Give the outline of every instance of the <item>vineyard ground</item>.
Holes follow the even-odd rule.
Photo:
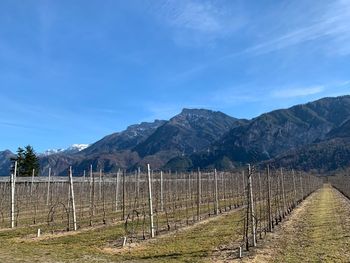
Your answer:
[[[123,225],[108,226],[79,233],[75,235],[60,236],[46,239],[27,239],[28,235],[35,233],[35,228],[23,228],[0,232],[0,262],[221,262],[333,262],[349,262],[350,254],[350,201],[336,190],[327,185],[306,199],[299,207],[295,209],[285,222],[277,227],[274,233],[269,233],[264,241],[259,241],[259,247],[248,256],[241,260],[236,259],[237,254],[235,249],[242,238],[239,232],[242,224],[237,222],[242,218],[244,211],[239,209],[205,221],[177,232],[167,234],[158,238],[140,244],[134,247],[127,247],[123,249],[113,248],[113,240],[120,239],[123,235]]]
[[[337,262],[341,263],[350,262],[350,201],[338,191],[329,185],[323,185],[325,186],[313,194],[295,210],[285,223],[283,224],[273,233],[268,234],[267,237],[252,254],[251,256],[242,260],[235,260],[232,262],[242,262],[246,263],[251,262],[257,263],[278,262],[323,262]]]
[[[127,247],[123,249],[113,247],[113,241],[122,239],[123,233],[123,225],[119,224],[82,231],[72,235],[62,235],[47,236],[44,238],[31,238],[35,232],[37,228],[19,228],[15,230],[1,231],[0,236],[1,243],[0,250],[0,262],[126,262],[200,262],[208,258],[217,247],[228,242],[233,239],[238,240],[242,237],[238,233],[238,229],[242,224],[237,222],[242,218],[244,211],[240,208],[215,217],[211,217],[196,224],[142,243],[138,245]]]

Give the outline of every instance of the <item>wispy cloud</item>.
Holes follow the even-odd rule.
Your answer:
[[[331,97],[349,94],[350,81],[345,80],[329,83],[324,83],[321,85],[316,85],[304,86],[300,85],[275,87],[268,87],[256,89],[256,83],[251,83],[230,88],[226,88],[218,89],[205,99],[208,105],[214,105],[224,107],[230,107],[248,103],[257,103],[271,100],[272,99],[281,99],[281,101],[289,101],[289,99],[312,99],[330,96]]]
[[[350,36],[350,2],[346,0],[336,0],[338,1],[333,1],[328,5],[324,5],[322,11],[313,15],[316,17],[303,17],[304,15],[301,11],[300,15],[302,22],[298,27],[292,30],[287,30],[267,41],[263,42],[248,48],[243,52],[246,53],[261,54],[283,49],[292,46],[298,45],[310,41],[324,39],[326,43],[325,48],[330,52],[345,55],[350,54],[350,48],[349,44]],[[315,46],[315,48],[324,48],[322,41]],[[296,18],[290,17],[291,20]]]
[[[310,87],[301,88],[295,87],[297,88],[280,89],[272,91],[271,96],[275,98],[288,98],[303,97],[318,94],[324,91],[326,89],[322,86],[314,86]]]
[[[260,36],[258,40],[252,41],[252,39],[248,41],[245,47],[236,50],[232,52],[221,55],[210,61],[206,61],[197,66],[194,66],[178,74],[179,79],[186,78],[204,71],[213,66],[239,58],[252,57],[277,51],[283,51],[290,47],[300,46],[300,51],[306,50],[301,45],[312,42],[312,45],[307,48],[320,52],[324,55],[331,56],[345,56],[350,55],[350,1],[346,0],[331,1],[327,4],[319,2],[317,10],[308,16],[301,9],[297,16],[291,12],[286,12],[282,18],[276,18],[274,13],[272,19],[279,19],[289,22],[284,24],[279,21],[278,30],[273,30],[267,31],[253,20],[242,23],[241,27],[246,26],[253,36]],[[302,8],[295,1],[293,7],[298,10]],[[237,32],[232,31],[227,34],[238,37]]]
[[[181,5],[177,4],[177,7],[174,8],[174,0],[171,4],[168,0],[167,4],[173,6],[168,10],[173,10],[169,17],[172,19],[168,22],[172,25],[176,27],[183,28],[206,33],[216,32],[220,32],[222,29],[222,25],[220,15],[220,11],[211,4],[209,3],[189,2],[185,2]]]
[[[238,12],[231,7],[227,8],[219,5],[217,1],[213,0],[200,1],[194,0],[183,1],[173,0],[167,0],[161,4],[156,5],[152,9],[161,22],[173,29],[172,33],[174,41],[178,44],[183,45],[205,45],[212,44],[217,39],[226,36],[241,27],[245,22],[241,12]]]

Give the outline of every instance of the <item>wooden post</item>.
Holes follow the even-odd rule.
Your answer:
[[[222,185],[223,194],[224,208],[225,213],[227,210],[226,193],[226,178],[224,174],[225,173],[221,173]]]
[[[269,165],[267,165],[267,185],[268,191],[267,196],[268,220],[268,231],[271,232],[272,230],[273,225],[272,218],[272,214],[271,197],[271,189],[270,172]]]
[[[295,173],[293,168],[292,172],[293,180],[293,184],[294,200],[294,206],[298,205],[297,204],[297,197],[296,186]]]
[[[278,173],[276,173],[277,187],[276,191],[277,193],[276,197],[277,205],[277,209],[279,222],[281,222],[282,218],[281,207],[281,194],[280,177]]]
[[[239,246],[238,251],[238,258],[242,258],[242,248],[243,247]]]
[[[122,179],[122,207],[123,205],[122,212],[122,220],[125,220],[125,212],[126,210],[125,203],[126,205],[125,194],[126,187],[125,182],[125,170],[123,170]]]
[[[138,167],[137,176],[137,200],[139,200],[140,196],[140,183],[141,173],[141,169],[142,168]]]
[[[285,193],[284,178],[283,170],[282,168],[280,169],[281,175],[281,179],[282,193],[283,209],[283,217],[285,217],[286,213],[286,200]]]
[[[70,186],[71,198],[71,202],[73,213],[73,223],[74,231],[78,230],[77,229],[76,211],[75,205],[74,190],[73,186],[73,182],[72,167],[70,166],[69,174]]]
[[[33,201],[33,193],[34,181],[35,169],[32,170],[32,175],[30,189],[30,206],[32,205]],[[36,204],[34,204],[34,219],[33,221],[35,225],[35,220],[36,208]]]
[[[159,210],[163,211],[164,209],[164,204],[163,189],[163,173],[161,170],[160,175],[160,193],[161,209]]]
[[[256,245],[256,230],[255,219],[254,202],[253,193],[252,178],[253,172],[251,168],[250,164],[248,164],[248,186],[249,195],[248,195],[250,199],[249,202],[250,217],[252,234],[252,244],[254,248]]]
[[[103,172],[102,177],[102,197],[103,213],[103,224],[106,224],[106,214],[105,199],[105,176]]]
[[[119,187],[119,180],[120,174],[120,170],[119,168],[117,174],[116,178],[116,182],[115,197],[115,212],[119,211],[118,210],[118,203]]]
[[[90,165],[90,178],[89,189],[89,193],[90,209],[90,213],[92,210],[92,185],[93,181],[92,174],[92,165]]]
[[[148,190],[149,208],[150,226],[150,235],[152,239],[154,236],[154,231],[153,214],[152,196],[152,189],[151,172],[150,166],[151,165],[147,164],[148,176],[147,175],[148,186]]]
[[[32,172],[31,184],[30,191],[30,196],[32,196],[33,187],[34,181],[35,169],[33,169]]]
[[[14,228],[15,226],[15,185],[17,170],[17,161],[15,161],[14,173],[11,174],[11,228]]]
[[[90,166],[90,226],[92,226],[92,217],[94,216],[95,212],[94,204],[95,194],[95,178],[93,174],[93,168],[91,164]]]
[[[244,200],[245,198],[243,197],[247,196],[246,191],[246,187],[247,187],[245,183],[245,174],[243,169],[242,174],[242,178],[243,188],[243,192],[242,205],[244,205]]]
[[[102,169],[100,169],[99,172],[99,200],[98,198],[99,202],[101,201],[102,191]]]
[[[218,215],[219,213],[219,209],[218,194],[218,190],[217,171],[215,168],[214,173],[214,185],[215,183],[214,187],[215,203],[214,210],[215,208],[215,215]]]
[[[262,207],[263,203],[262,194],[261,175],[260,170],[258,174],[259,191],[259,199],[258,197],[259,203],[258,201],[259,207],[259,220],[258,218],[259,224],[259,229],[260,227],[259,236],[261,240],[262,238]]]
[[[50,193],[50,183],[51,171],[51,167],[49,167],[48,177],[47,188],[47,200],[46,205],[49,205]]]
[[[199,222],[200,218],[200,213],[201,197],[201,173],[199,168],[198,167],[197,178],[197,219]]]
[[[301,202],[304,198],[304,193],[303,186],[302,173],[300,173],[300,182],[301,196]]]

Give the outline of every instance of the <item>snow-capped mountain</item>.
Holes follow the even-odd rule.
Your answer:
[[[64,152],[65,149],[49,149],[45,151],[44,152],[39,154],[41,156],[47,156],[60,153]]]
[[[74,144],[72,145],[64,151],[67,152],[79,152],[85,149],[91,145],[89,144]]]
[[[87,148],[91,144],[74,144],[69,147],[65,149],[64,148],[54,149],[49,149],[44,152],[41,154],[39,155],[46,156],[47,156],[55,154],[73,154],[81,151]]]

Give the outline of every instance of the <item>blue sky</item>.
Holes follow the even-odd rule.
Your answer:
[[[104,1],[85,0],[81,1],[39,1],[1,0],[0,5],[0,139],[0,149],[16,150],[18,146],[30,144],[38,151],[53,148],[66,147],[74,143],[91,143],[110,133],[124,129],[131,124],[157,119],[167,119],[178,113],[185,107],[219,110],[236,117],[250,118],[271,110],[309,101],[323,97],[350,94],[350,1],[342,0],[316,1],[248,0],[188,0],[158,1],[154,0]]]

